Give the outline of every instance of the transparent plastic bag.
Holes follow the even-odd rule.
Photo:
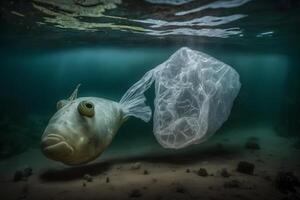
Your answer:
[[[241,86],[238,73],[228,65],[206,54],[184,47],[175,52],[168,60],[146,73],[143,78],[136,83],[125,93],[120,102],[124,109],[125,116],[135,116],[149,122],[151,115],[151,109],[145,103],[144,93],[151,85],[155,80],[155,100],[154,104],[155,108],[153,120],[154,124],[154,134],[157,140],[163,147],[176,149],[199,143],[204,141],[216,132],[228,118],[234,101],[239,92]]]

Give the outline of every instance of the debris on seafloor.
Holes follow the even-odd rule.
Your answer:
[[[31,167],[25,167],[24,169],[18,170],[15,171],[13,180],[16,182],[19,181],[24,180],[22,181],[27,181],[27,179],[31,176],[33,171]]]
[[[254,172],[255,165],[251,163],[243,161],[241,161],[238,163],[237,170],[238,172],[250,175],[253,175],[253,170]]]
[[[93,177],[91,175],[87,174],[85,174],[83,178],[85,180],[88,182],[92,182],[93,181]]]
[[[231,176],[231,175],[226,168],[223,168],[220,173],[222,177],[223,177],[227,178]]]
[[[199,176],[206,177],[208,176],[208,173],[206,169],[204,168],[200,168],[197,172],[198,177]]]

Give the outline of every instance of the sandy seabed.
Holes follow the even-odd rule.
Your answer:
[[[279,171],[290,171],[299,177],[300,173],[300,151],[292,146],[296,140],[292,138],[283,138],[276,135],[273,130],[267,127],[257,127],[235,130],[214,136],[211,140],[182,151],[172,151],[159,148],[152,148],[145,145],[138,147],[133,151],[127,151],[123,149],[111,149],[104,155],[95,161],[87,165],[75,167],[69,167],[46,159],[38,149],[33,149],[0,162],[0,198],[4,200],[26,199],[31,200],[57,200],[70,199],[74,200],[89,199],[147,199],[152,200],[181,199],[222,200],[226,199],[235,200],[242,199],[246,200],[255,199],[275,200],[280,199],[298,199],[300,190],[296,187],[296,192],[288,193],[281,193],[276,186],[276,176]],[[33,174],[25,180],[13,181],[15,171],[26,166],[30,166],[33,170]],[[245,161],[255,165],[253,176],[236,171],[237,166],[240,161]],[[256,138],[261,149],[253,150],[245,148],[245,144],[249,138]],[[200,167],[207,171],[207,177],[199,172]],[[225,177],[221,172],[223,168],[227,170],[229,177]]]

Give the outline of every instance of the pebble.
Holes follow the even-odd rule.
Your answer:
[[[227,178],[231,176],[231,174],[226,170],[228,169],[224,168],[221,170],[221,176]]]
[[[88,182],[92,182],[93,181],[93,177],[91,175],[87,174],[85,174],[83,178]]]
[[[200,168],[197,173],[199,175],[197,176],[207,177],[208,175],[207,170],[204,168]]]
[[[33,171],[31,167],[25,167],[25,168],[20,170],[16,170],[14,174],[13,181],[17,182],[18,181],[24,180],[25,181],[31,176]]]
[[[34,170],[30,167],[27,167],[23,169],[23,176],[28,177],[32,175],[33,171]]]

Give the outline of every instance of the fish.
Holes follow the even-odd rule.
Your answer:
[[[45,156],[53,160],[62,162],[68,165],[74,165],[83,164],[95,159],[108,147],[120,127],[126,119],[120,103],[108,99],[93,97],[83,97],[77,98],[77,94],[80,83],[70,97],[66,100],[60,100],[57,104],[57,111],[50,120],[42,136],[41,148]]]
[[[57,101],[57,112],[53,115],[45,129],[41,139],[41,150],[47,158],[69,165],[78,165],[85,164],[94,160],[102,154],[108,147],[124,122],[131,117],[135,117],[149,123],[152,115],[151,109],[146,103],[146,98],[144,94],[155,81],[155,92],[153,126],[154,135],[161,146],[165,148],[180,149],[190,145],[204,142],[215,133],[228,118],[234,101],[237,96],[241,86],[238,73],[228,65],[202,52],[183,47],[176,51],[168,60],[145,73],[143,77],[127,90],[119,102],[97,97],[78,97],[79,83],[68,99]]]

